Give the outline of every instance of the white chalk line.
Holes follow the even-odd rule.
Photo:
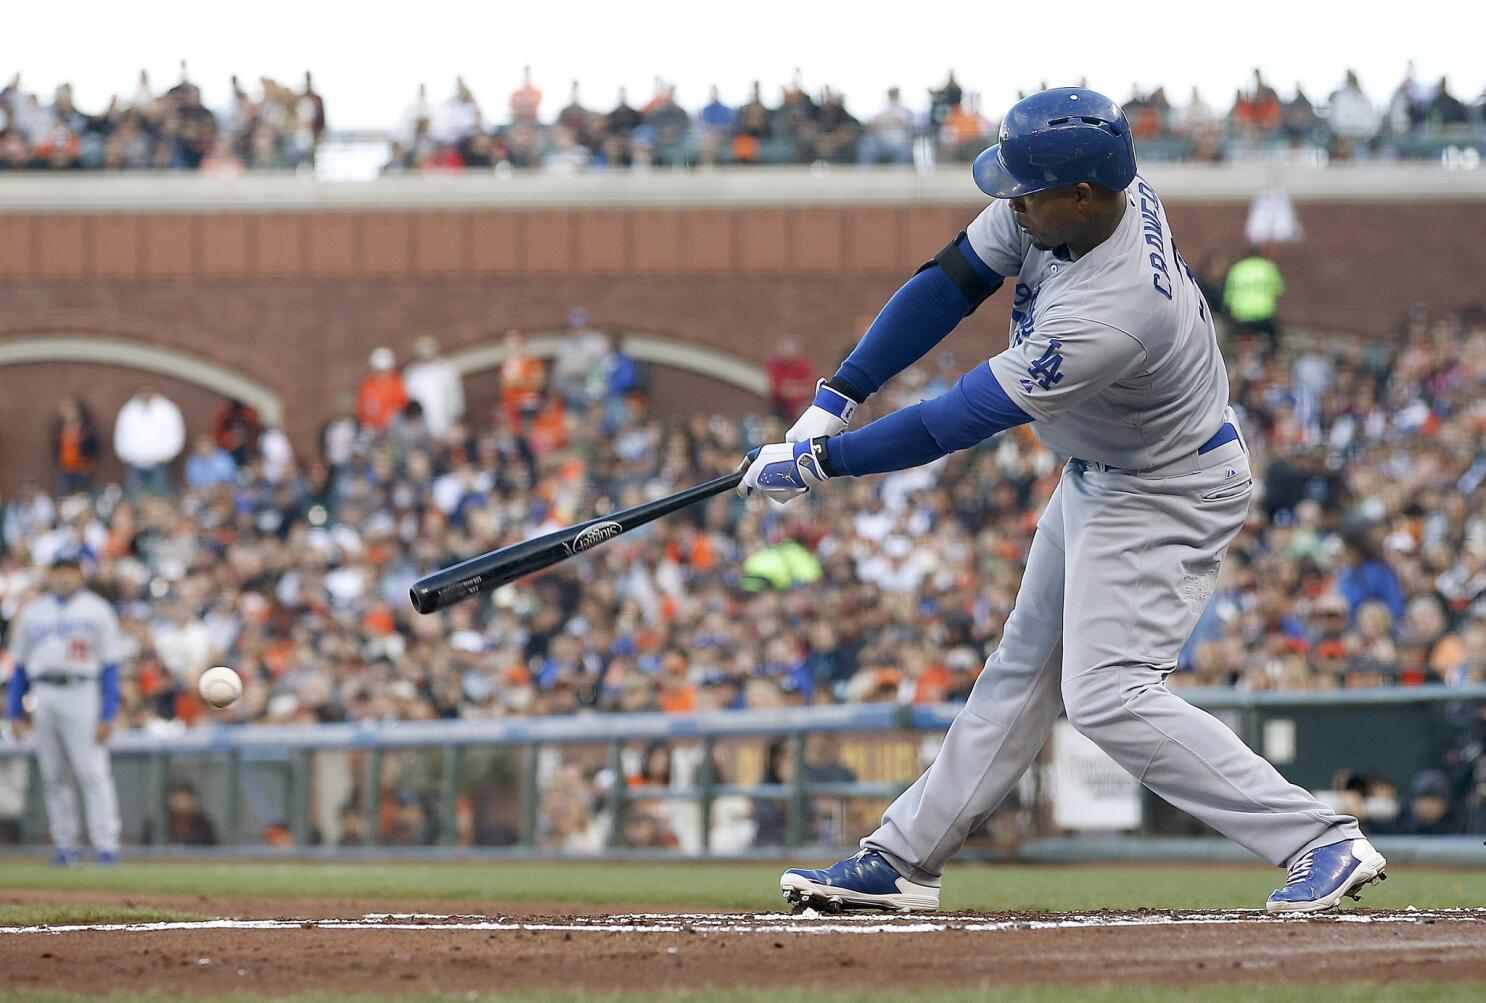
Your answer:
[[[819,914],[678,914],[650,913],[571,918],[562,922],[537,922],[425,913],[375,913],[356,919],[231,919],[0,927],[0,934],[19,935],[82,933],[136,933],[221,930],[246,931],[299,929],[364,931],[377,930],[493,932],[771,934],[921,934],[951,931],[985,933],[1027,930],[1113,928],[1120,927],[1294,923],[1486,923],[1486,909],[1414,909],[1406,911],[1385,913],[1268,914],[1261,910],[1139,914],[1071,914],[1055,919],[978,920],[966,917],[925,918],[921,916],[887,917],[877,914],[820,918]]]

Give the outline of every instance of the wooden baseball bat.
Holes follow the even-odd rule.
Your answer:
[[[741,483],[745,471],[741,469],[666,497],[517,544],[480,555],[419,579],[410,590],[411,605],[421,614],[428,614],[480,593],[488,591],[565,560],[615,537],[697,502],[734,489]]]

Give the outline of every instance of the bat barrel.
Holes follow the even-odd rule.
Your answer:
[[[671,512],[736,487],[742,477],[741,470],[685,490],[674,495],[476,557],[431,574],[415,582],[409,593],[412,606],[421,614],[431,613],[469,597],[497,588],[564,560]]]

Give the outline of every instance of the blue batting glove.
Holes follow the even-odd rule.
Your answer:
[[[813,402],[787,432],[785,438],[786,443],[801,442],[821,436],[832,436],[842,434],[847,428],[858,405],[856,401],[828,385],[824,379],[817,382],[817,391]]]
[[[823,468],[822,456],[825,450],[826,437],[820,437],[797,443],[776,443],[759,447],[748,454],[750,464],[737,490],[741,496],[748,497],[756,492],[782,503],[805,493],[828,477]]]

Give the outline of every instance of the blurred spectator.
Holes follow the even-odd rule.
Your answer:
[[[327,127],[324,99],[314,88],[311,72],[306,70],[304,74],[303,85],[296,111],[298,135],[302,152],[309,163],[314,165],[316,153]]]
[[[798,340],[790,335],[778,339],[774,353],[764,362],[769,381],[770,402],[776,416],[792,421],[808,406],[814,397],[817,378],[817,366],[803,351]]]
[[[403,379],[408,396],[420,405],[429,436],[442,440],[456,422],[462,420],[465,414],[465,401],[462,376],[456,366],[440,353],[438,342],[430,336],[419,337],[414,348],[415,359],[405,370]]]
[[[245,465],[259,450],[259,439],[262,433],[262,422],[256,409],[234,398],[229,398],[217,407],[213,417],[212,433],[217,445],[231,454],[233,460],[239,466]]]
[[[951,68],[945,84],[941,87],[929,91],[930,102],[929,125],[935,130],[942,128],[948,120],[954,109],[959,107],[963,98],[963,91]]]
[[[844,95],[827,86],[823,91],[816,122],[815,144],[817,158],[832,163],[852,163],[861,132],[861,123],[845,108]],[[980,125],[972,109],[957,106],[952,111],[954,118],[953,124],[947,123],[946,128],[957,134],[973,127],[967,124],[968,120]]]
[[[1405,596],[1398,574],[1384,559],[1378,549],[1372,531],[1359,528],[1347,532],[1343,537],[1342,563],[1337,586],[1340,593],[1347,601],[1355,620],[1364,605],[1370,602],[1379,603],[1393,620],[1401,620],[1404,615]]]
[[[1242,332],[1266,335],[1272,348],[1277,347],[1280,335],[1276,320],[1278,302],[1286,287],[1277,265],[1266,257],[1258,247],[1251,247],[1248,254],[1229,269],[1225,282],[1223,302],[1225,310]]]
[[[958,159],[972,158],[988,145],[989,124],[979,112],[979,95],[970,94],[948,108],[940,130],[941,142]]]
[[[38,484],[34,478],[27,477],[22,479],[12,497],[7,500],[4,506],[3,535],[6,551],[15,552],[53,528],[57,518],[57,510],[51,498]]]
[[[166,812],[163,838],[157,841],[172,846],[210,846],[218,843],[214,826],[209,817],[201,810],[199,797],[194,786],[186,781],[170,785],[166,797]],[[147,818],[142,841],[147,844],[157,842],[153,829],[153,821]]]
[[[539,109],[543,93],[532,83],[531,66],[523,66],[522,85],[510,96],[510,107],[513,124],[535,125],[538,121]]]
[[[704,164],[715,164],[720,160],[734,131],[738,116],[736,110],[722,101],[718,87],[714,84],[710,89],[708,102],[700,111],[697,119],[702,141],[701,159]]]
[[[1251,86],[1247,91],[1239,89],[1229,118],[1240,137],[1251,144],[1277,133],[1281,127],[1283,115],[1282,105],[1276,91],[1264,81],[1260,70],[1256,68],[1253,72]]]
[[[403,111],[393,135],[395,142],[401,145],[406,155],[410,157],[414,156],[419,147],[430,134],[436,110],[428,98],[426,84],[420,82],[415,98]]]
[[[504,341],[505,355],[500,367],[501,398],[507,421],[513,428],[521,428],[529,424],[541,408],[543,393],[546,387],[546,370],[543,362],[528,352],[525,332],[513,327],[505,333]]]
[[[211,436],[203,434],[197,437],[194,448],[185,465],[185,482],[188,487],[197,491],[217,485],[234,483],[237,475],[237,465],[232,454],[218,445]]]
[[[161,666],[170,674],[178,688],[192,687],[201,673],[213,665],[218,652],[210,627],[202,620],[195,616],[192,601],[178,595],[167,604],[160,617],[150,629],[150,642]]]
[[[603,395],[604,363],[608,350],[608,339],[600,332],[590,328],[587,312],[580,307],[570,311],[566,329],[553,364],[551,379],[553,389],[562,399],[568,407],[581,410]]]
[[[606,116],[606,131],[609,137],[624,143],[634,129],[643,123],[643,118],[639,112],[628,104],[626,88],[620,87],[616,107]]]
[[[677,102],[675,96],[675,85],[659,83],[656,96],[647,106],[644,112],[645,123],[653,130],[656,144],[661,147],[678,145],[687,138],[691,124],[690,116]]]
[[[483,117],[478,103],[462,77],[457,77],[454,93],[438,107],[429,131],[431,137],[435,142],[458,149],[483,127]]]
[[[60,402],[57,416],[53,421],[51,439],[57,479],[57,493],[62,496],[90,490],[100,449],[96,430],[90,411],[78,395],[70,395]]]
[[[1441,77],[1436,87],[1435,93],[1427,112],[1426,119],[1430,125],[1447,130],[1467,124],[1468,118],[1467,110],[1463,102],[1448,92],[1447,78]]]
[[[1314,107],[1297,82],[1294,92],[1294,97],[1282,103],[1282,121],[1284,134],[1297,143],[1311,138],[1316,124],[1316,115]]]
[[[755,823],[754,845],[762,847],[784,846],[788,839],[788,798],[774,795],[755,798],[753,806],[753,816]],[[762,783],[772,785],[787,785],[793,782],[794,768],[788,739],[782,738],[771,741],[766,748]]]
[[[369,358],[371,372],[361,381],[356,398],[356,419],[362,427],[372,430],[386,429],[408,404],[409,397],[402,377],[395,368],[395,355],[390,348],[384,346],[374,349]]]
[[[563,126],[580,139],[586,145],[592,145],[592,138],[589,133],[592,113],[581,103],[579,81],[572,80],[569,103],[561,109],[555,121],[556,125]]]
[[[771,137],[773,113],[764,103],[761,96],[761,84],[756,79],[752,85],[749,101],[739,109],[731,157],[740,163],[756,163],[762,159],[761,143]]]
[[[886,163],[897,165],[909,164],[912,160],[912,142],[915,130],[915,120],[912,112],[902,103],[899,89],[893,86],[887,92],[885,105],[868,121],[859,146],[858,163],[866,165]]]
[[[1444,773],[1439,770],[1426,770],[1417,775],[1410,784],[1408,802],[1396,832],[1407,835],[1444,835],[1458,832],[1449,783]]]
[[[1177,116],[1179,132],[1195,139],[1203,137],[1213,129],[1216,123],[1216,115],[1211,106],[1203,100],[1198,88],[1193,86],[1187,104]]]
[[[295,469],[292,443],[282,429],[275,425],[268,425],[260,436],[258,450],[264,478],[272,485],[277,485],[284,481]]]
[[[159,393],[155,387],[147,384],[124,404],[116,418],[114,432],[114,452],[125,466],[125,492],[131,498],[137,498],[142,493],[164,495],[170,492],[169,464],[179,456],[185,444],[184,418],[176,404]]]
[[[1330,128],[1337,141],[1333,152],[1337,155],[1354,157],[1366,154],[1370,143],[1378,135],[1379,117],[1377,110],[1362,90],[1355,72],[1349,69],[1341,86],[1330,95]]]

